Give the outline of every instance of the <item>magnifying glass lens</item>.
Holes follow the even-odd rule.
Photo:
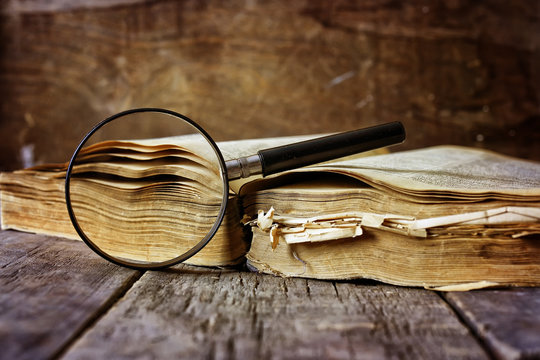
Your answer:
[[[215,233],[224,215],[228,193],[227,182],[222,158],[216,146],[203,130],[186,117],[170,112],[141,110],[120,114],[101,123],[87,136],[72,159],[66,186],[68,205],[75,227],[85,242],[95,251],[109,260],[124,265],[138,267],[151,267],[166,266],[187,259],[203,247]]]

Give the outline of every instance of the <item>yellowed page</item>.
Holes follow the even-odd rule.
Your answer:
[[[360,158],[311,167],[312,169],[339,172],[356,177],[373,185],[413,195],[446,196],[458,195],[475,196],[479,199],[486,197],[495,197],[502,195],[525,197],[532,202],[540,199],[540,163],[513,158],[484,150],[455,146],[439,146],[429,148],[364,158]]]

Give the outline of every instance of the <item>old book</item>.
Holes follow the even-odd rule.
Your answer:
[[[122,231],[114,231],[123,226],[125,221],[113,217],[100,221],[100,212],[109,211],[107,207],[100,208],[99,204],[125,198],[128,205],[131,194],[142,191],[156,182],[156,176],[179,175],[177,169],[170,168],[180,164],[187,169],[185,176],[189,181],[182,179],[176,181],[179,186],[185,185],[200,191],[210,192],[219,187],[215,176],[206,162],[200,148],[193,149],[188,138],[175,138],[123,141],[110,141],[94,144],[82,152],[74,170],[74,174],[91,173],[92,181],[77,182],[73,187],[76,194],[80,194],[79,202],[87,202],[82,215],[96,223],[97,231],[105,232],[104,239],[112,239],[106,250],[117,255],[140,256],[140,260],[145,260],[146,249],[131,245],[127,240],[146,230],[140,228],[137,221],[133,221]],[[10,229],[79,239],[68,215],[65,202],[64,187],[67,164],[45,164],[28,169],[0,174],[1,229]],[[223,222],[214,237],[202,251],[188,260],[189,264],[211,266],[226,266],[241,263],[249,247],[250,230],[241,224],[242,212],[238,205],[238,199],[234,192],[244,181],[231,182],[230,197]],[[221,151],[227,160],[253,154],[259,149],[305,140],[314,136],[289,137],[223,142],[219,144]],[[167,211],[141,213],[140,209],[120,209],[127,219],[143,216],[166,217],[178,210],[178,200],[172,197],[168,200],[165,193]],[[196,223],[205,216],[193,216],[190,220],[194,229],[204,228],[208,223]],[[184,233],[176,239],[174,246],[184,246]],[[201,214],[201,207],[186,212],[196,214]],[[134,205],[141,206],[140,199]],[[170,256],[165,250],[164,258]]]
[[[460,147],[436,147],[421,150],[364,158],[355,157],[306,168],[267,179],[257,179],[233,183],[231,187],[236,191],[242,186],[239,197],[232,190],[225,220],[214,239],[188,262],[199,265],[228,265],[242,262],[246,254],[250,266],[261,271],[288,276],[300,276],[330,279],[371,278],[396,284],[433,287],[461,285],[471,283],[506,285],[540,285],[539,250],[537,236],[539,232],[540,172],[538,164],[506,157],[485,151]],[[1,175],[2,227],[77,238],[65,210],[64,187],[65,164],[43,166]],[[131,171],[142,163],[167,156],[168,162],[175,146],[160,146],[149,151],[148,147],[156,144],[101,144],[90,157],[106,164],[100,171]],[[255,153],[259,149],[297,141],[304,138],[279,138],[237,141],[218,144],[227,159]],[[115,162],[110,154],[131,152],[130,158],[136,165],[107,166]],[[243,215],[243,221],[261,228],[254,230],[250,249],[251,229],[240,222]]]
[[[169,210],[156,212],[151,206],[145,210],[144,191],[156,182],[156,176],[174,176],[170,173],[166,175],[159,175],[162,170],[165,174],[169,167],[184,162],[190,157],[193,161],[188,164],[190,172],[205,175],[207,188],[192,179],[180,179],[176,188],[167,186],[180,191],[180,186],[200,186],[201,191],[211,191],[215,177],[204,172],[209,172],[202,159],[195,158],[189,153],[174,146],[155,145],[146,143],[108,142],[91,147],[85,152],[74,170],[75,176],[83,172],[92,173],[92,181],[78,181],[73,186],[73,195],[79,203],[85,204],[81,208],[80,218],[90,220],[98,230],[105,233],[104,239],[110,239],[110,243],[101,247],[116,256],[128,256],[143,260],[148,250],[137,243],[133,244],[132,239],[145,231],[157,232],[161,229],[142,229],[136,219],[153,218],[162,223],[161,219],[168,216],[173,217],[175,212],[180,211],[177,201],[164,190],[163,196],[159,199]],[[2,228],[19,230],[61,236],[74,239],[79,239],[68,215],[64,194],[64,187],[67,164],[48,164],[34,168],[1,174],[2,220]],[[199,254],[191,259],[191,264],[204,265],[232,265],[242,261],[248,248],[243,229],[240,225],[240,211],[237,207],[237,203],[233,197],[226,210],[227,215],[213,241]],[[123,204],[133,204],[133,208],[121,206],[122,216],[109,216],[102,221],[99,213],[105,213],[111,209],[107,204],[121,199]],[[195,232],[206,225],[197,223],[198,216],[192,216],[191,221]],[[137,200],[130,201],[130,196],[137,196]],[[93,240],[95,234],[91,232],[89,237]],[[182,241],[172,245],[183,246]],[[196,210],[187,210],[196,215]],[[90,228],[85,224],[84,232]],[[166,251],[176,251],[172,247]]]
[[[518,285],[527,286],[540,285],[540,165],[481,150],[450,146],[444,146],[314,166],[296,173],[247,184],[243,190],[243,208],[254,226],[252,243],[247,256],[249,266],[254,270],[284,276],[295,276],[326,279],[370,278],[394,284],[452,289],[468,289],[477,287]]]

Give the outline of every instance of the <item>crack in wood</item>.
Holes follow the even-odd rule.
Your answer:
[[[447,305],[455,315],[458,320],[459,320],[475,339],[480,346],[481,346],[491,359],[495,359],[496,357],[494,354],[493,350],[489,344],[482,338],[481,334],[476,331],[474,327],[467,318],[463,316],[462,310],[454,303],[446,297],[445,293],[439,292],[435,292]]]
[[[85,323],[80,326],[80,328],[74,331],[71,336],[51,357],[51,359],[57,359],[62,357],[65,352],[82,336],[88,331],[90,331],[94,325],[110,311],[115,304],[122,300],[127,293],[142,276],[145,272],[134,272],[122,285],[117,288],[115,292],[111,295],[107,301],[103,303],[101,307],[97,309],[93,315],[89,317]]]

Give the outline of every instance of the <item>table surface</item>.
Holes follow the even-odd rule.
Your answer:
[[[140,358],[283,359],[327,358],[336,359],[379,358],[419,359],[456,358],[540,358],[540,288],[520,288],[444,293],[415,288],[397,287],[370,281],[322,281],[297,278],[282,278],[235,269],[216,269],[181,265],[162,271],[141,272],[112,265],[92,253],[82,242],[12,231],[1,231],[0,239],[0,359],[36,359],[51,358],[84,359],[107,358]]]

